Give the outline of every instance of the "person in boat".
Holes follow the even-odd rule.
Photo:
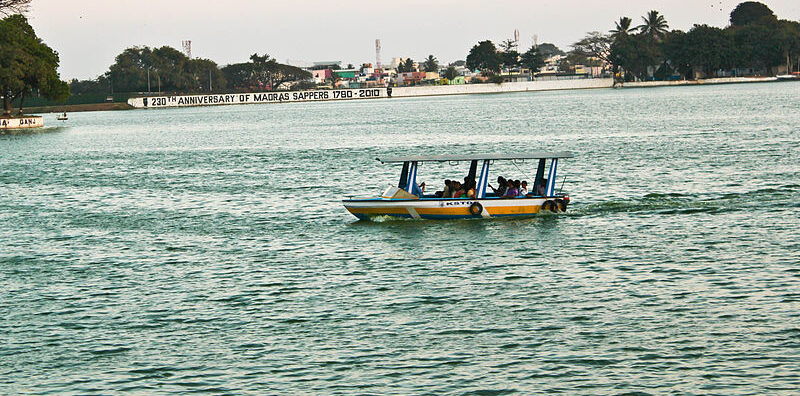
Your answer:
[[[413,184],[411,187],[411,191],[408,192],[414,195],[420,196],[424,195],[426,184],[424,181],[423,183],[419,184]]]
[[[470,178],[469,183],[465,189],[465,198],[475,199],[476,197],[476,182]]]
[[[511,198],[515,197],[519,194],[519,190],[516,186],[514,181],[509,180],[508,183],[508,188],[504,197]]]
[[[527,181],[523,180],[521,183],[520,192],[519,190],[519,195],[526,196],[528,193],[527,185]]]
[[[465,192],[465,191],[462,187],[461,183],[457,181],[453,181],[452,184],[452,192],[450,198],[460,198]]]
[[[547,180],[548,179],[542,178],[539,185],[538,186],[536,191],[536,195],[541,196],[545,196],[546,192]]]
[[[436,195],[442,198],[448,198],[452,195],[451,192],[451,184],[452,184],[451,180],[447,179],[444,182],[445,186],[441,193]]]
[[[488,185],[498,197],[500,197],[504,196],[506,191],[507,187],[506,179],[501,176],[498,176],[497,180],[498,186],[498,188],[494,188],[491,184]]]

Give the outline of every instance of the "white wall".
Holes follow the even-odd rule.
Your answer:
[[[14,129],[35,128],[44,127],[43,117],[39,116],[27,116],[29,117],[13,118],[0,118],[0,130]]]
[[[392,97],[403,97],[445,95],[474,94],[499,93],[555,90],[578,89],[611,88],[613,81],[610,79],[591,79],[569,80],[513,82],[499,84],[488,83],[486,84],[474,84],[435,86],[401,87],[393,88]]]

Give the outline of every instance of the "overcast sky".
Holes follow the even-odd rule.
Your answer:
[[[393,57],[411,57],[417,61],[432,53],[442,62],[464,59],[471,46],[480,40],[489,39],[497,43],[513,37],[514,29],[519,29],[522,49],[530,47],[533,35],[537,35],[539,43],[551,42],[565,49],[590,30],[609,31],[620,16],[630,16],[637,25],[648,10],[655,9],[664,14],[672,28],[687,30],[696,22],[722,27],[727,25],[730,11],[741,1],[669,0],[592,0],[553,1],[421,0],[384,1],[318,0],[270,1],[217,0],[34,0],[28,16],[38,35],[60,54],[62,79],[92,79],[106,71],[116,55],[131,46],[144,45],[153,47],[167,45],[180,49],[182,40],[192,40],[192,56],[212,59],[221,65],[246,61],[252,52],[267,53],[284,63],[288,59],[308,61],[335,60],[356,64],[375,61],[374,40],[382,39],[382,59],[385,64]],[[766,4],[782,19],[800,20],[800,0],[766,0]]]

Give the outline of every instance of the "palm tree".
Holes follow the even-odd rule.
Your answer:
[[[625,17],[621,17],[617,23],[616,21],[616,28],[610,31],[613,38],[618,37],[622,35],[627,35],[633,32],[634,29],[631,26],[632,22],[631,18]]]
[[[664,35],[669,27],[668,24],[663,15],[660,15],[658,11],[652,9],[646,16],[642,17],[644,24],[637,26],[641,33],[655,37],[660,37]]]
[[[438,61],[433,55],[429,55],[427,59],[424,61],[423,65],[423,69],[427,72],[434,72],[438,71],[439,68]]]

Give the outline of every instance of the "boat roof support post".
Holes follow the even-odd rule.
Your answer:
[[[469,178],[473,180],[476,180],[476,176],[477,170],[478,160],[472,160],[470,166],[468,177]]]
[[[477,187],[476,198],[479,199],[484,199],[486,194],[486,189],[488,182],[490,164],[490,160],[484,160],[482,166],[480,175],[477,183]]]
[[[407,185],[408,180],[409,166],[409,162],[404,162],[402,168],[399,182],[398,187],[399,188],[405,189]]]
[[[557,169],[558,159],[554,157],[551,161],[551,164],[548,177],[546,189],[546,196],[550,197],[555,195],[554,189],[556,183]]]
[[[536,176],[533,187],[532,191],[537,192],[540,185],[544,176],[545,171],[546,161],[545,159],[540,159],[538,165]]]
[[[418,162],[413,160],[409,169],[408,176],[408,183],[405,190],[414,195],[421,196],[422,192],[416,183],[417,176]]]

